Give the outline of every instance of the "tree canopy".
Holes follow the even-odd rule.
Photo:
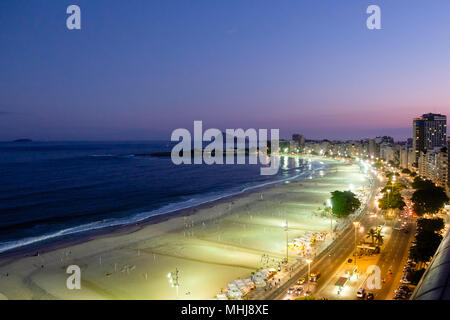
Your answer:
[[[445,226],[443,218],[439,218],[427,219],[422,218],[417,220],[417,228],[418,232],[425,231],[436,232],[440,232],[444,227]]]
[[[420,177],[416,176],[413,181],[412,186],[415,189],[426,189],[434,187],[434,183],[432,181],[428,180],[424,180]]]
[[[398,181],[394,183],[391,181],[389,181],[386,185],[381,191],[382,193],[386,193],[388,189],[395,193],[399,193],[404,189],[406,188],[406,185]]]
[[[392,192],[390,193],[385,193],[383,197],[378,201],[379,205],[379,207],[383,210],[393,209],[397,209],[402,210],[406,205],[406,204],[403,199],[403,198],[399,192]]]
[[[442,240],[442,236],[439,232],[444,228],[444,222],[442,218],[426,219],[422,218],[417,221],[417,234],[413,245],[410,250],[410,258],[417,262],[428,262],[432,258],[436,251]]]
[[[331,193],[331,198],[332,208],[333,214],[339,217],[345,217],[347,216],[356,210],[361,206],[361,203],[354,193],[350,191],[335,191]]]
[[[396,168],[400,167],[399,166],[398,162],[392,161],[394,160],[389,160],[388,162],[392,167]]]
[[[398,181],[394,183],[391,179],[387,184],[382,190],[383,196],[378,202],[380,208],[384,210],[393,209],[398,209],[402,210],[406,205],[401,195],[401,191],[406,188],[405,184]],[[392,173],[391,176],[392,178]]]
[[[410,253],[410,258],[418,262],[428,262],[433,256],[440,244],[442,240],[442,236],[437,233],[428,231],[424,231],[419,233],[416,237],[415,243],[411,246]]]
[[[424,268],[418,270],[410,272],[407,276],[407,278],[411,283],[413,285],[417,285],[420,280],[422,277],[426,269]]]
[[[435,186],[434,183],[429,180],[423,180],[416,176],[413,183],[413,187],[417,190],[413,194],[411,198],[413,202],[413,207],[416,214],[420,216],[426,213],[433,214],[439,212],[449,200],[443,188]]]

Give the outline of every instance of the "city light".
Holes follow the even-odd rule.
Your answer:
[[[273,319],[283,318],[263,299],[306,300],[419,300],[450,297],[447,259],[450,248],[450,138],[447,133],[450,100],[448,91],[450,64],[445,48],[450,28],[450,3],[425,5],[408,2],[389,6],[385,1],[361,4],[353,1],[265,3],[199,1],[191,8],[183,1],[134,2],[98,0],[96,6],[80,0],[73,14],[64,4],[26,5],[17,0],[1,6],[0,53],[2,59],[0,121],[0,213],[0,253],[0,300],[43,299],[126,299],[155,300],[167,318],[253,316],[266,310]],[[326,308],[338,316],[362,317],[385,309],[367,306],[364,314],[343,306],[320,305],[311,314],[317,317]],[[188,302],[211,299],[227,300],[216,308]],[[294,318],[310,316],[304,308],[293,301]],[[157,301],[180,298],[173,308]],[[84,32],[72,24],[73,18],[82,22]],[[154,318],[159,310],[145,306]],[[250,305],[234,300],[254,300]],[[425,312],[440,316],[434,308]]]
[[[328,207],[332,208],[332,204],[331,199],[327,199],[327,203]]]

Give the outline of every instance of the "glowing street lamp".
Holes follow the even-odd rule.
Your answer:
[[[288,221],[287,218],[285,222],[282,222],[282,226],[284,229],[286,233],[286,265],[288,262],[288,253],[289,249],[288,240]]]
[[[312,260],[310,259],[306,259],[306,261],[308,264],[308,289],[309,291],[310,283],[310,266],[312,262]]]
[[[332,204],[331,199],[327,199],[327,204],[330,209],[329,211],[330,213],[330,235],[332,235],[333,231],[333,226],[332,222],[333,224],[332,208]]]
[[[176,267],[175,272],[168,273],[167,278],[168,276],[169,282],[171,285],[171,287],[175,287],[176,288],[176,292],[177,298],[178,300],[178,296],[179,280],[179,271]]]
[[[355,259],[355,263],[356,265],[357,247],[357,230],[360,225],[360,222],[356,221],[353,222],[353,223],[355,227],[355,256],[354,254]]]

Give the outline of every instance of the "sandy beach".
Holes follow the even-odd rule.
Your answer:
[[[37,255],[21,257],[6,255],[0,258],[0,298],[15,299],[177,299],[176,290],[170,286],[167,276],[168,272],[179,270],[179,299],[212,299],[232,280],[249,277],[251,273],[262,267],[262,255],[268,255],[274,264],[282,260],[286,251],[286,235],[282,223],[287,219],[289,223],[289,239],[293,239],[309,231],[329,231],[330,219],[314,213],[330,196],[330,191],[347,189],[351,183],[357,189],[365,185],[366,181],[358,166],[333,160],[322,160],[329,165],[329,170],[303,180],[279,184],[191,209],[138,227],[132,225],[126,233],[122,230],[90,239],[83,242],[46,250]],[[81,290],[69,290],[66,286],[66,268],[70,265],[78,265],[81,269]],[[290,256],[295,260],[295,251]]]

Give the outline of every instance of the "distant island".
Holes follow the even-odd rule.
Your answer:
[[[19,139],[13,140],[13,142],[18,143],[28,143],[33,141],[31,139],[23,138],[24,139]]]

